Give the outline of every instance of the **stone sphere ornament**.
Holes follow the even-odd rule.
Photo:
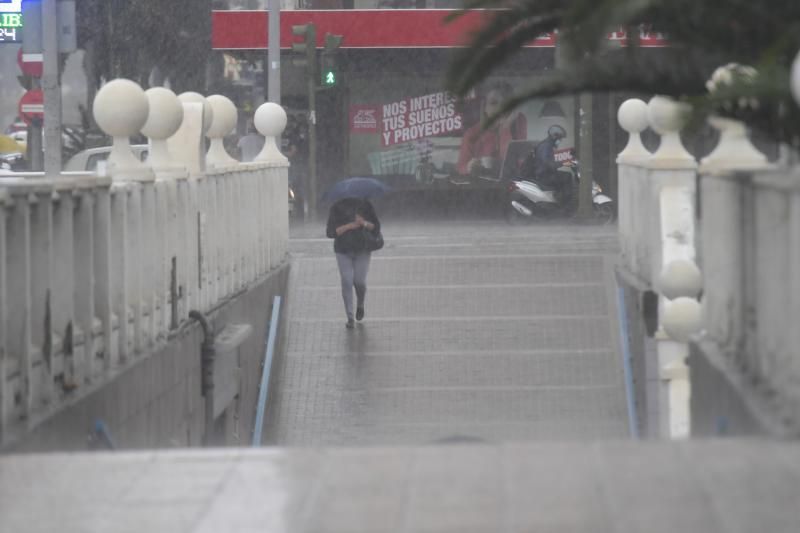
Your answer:
[[[683,128],[687,121],[689,113],[691,110],[687,104],[677,102],[671,98],[663,96],[655,96],[648,102],[648,119],[652,129],[661,135],[678,132]]]
[[[620,107],[617,114],[618,123],[629,135],[629,139],[625,148],[618,156],[618,163],[631,162],[649,157],[652,154],[646,149],[642,143],[640,134],[649,127],[648,112],[648,105],[643,101],[635,98],[626,100]]]
[[[98,126],[107,134],[113,138],[112,150],[107,161],[108,166],[117,179],[125,181],[133,179],[130,171],[134,171],[146,169],[145,165],[133,154],[130,148],[130,136],[138,134],[147,121],[149,113],[149,101],[143,89],[135,82],[125,79],[115,79],[104,85],[98,92],[93,103],[93,113]]]
[[[625,101],[620,107],[617,115],[620,126],[629,133],[640,133],[649,127],[648,114],[648,108],[647,103],[640,99],[632,98]]]
[[[672,340],[685,343],[702,330],[702,306],[697,300],[686,297],[681,297],[666,303],[661,322],[664,331]]]
[[[683,146],[680,136],[680,131],[688,120],[692,108],[687,104],[677,102],[669,97],[661,96],[655,96],[648,102],[648,120],[652,129],[661,136],[661,142],[658,149],[648,160],[648,165],[652,168],[696,168],[697,164],[696,160]]]
[[[151,139],[157,139],[162,140],[171,137],[180,127],[183,120],[184,112],[181,102],[173,91],[162,87],[154,87],[145,91],[150,107],[150,112],[147,121],[141,130],[141,133]]]
[[[659,278],[659,289],[662,295],[671,300],[683,297],[696,298],[702,289],[703,284],[702,275],[700,270],[693,260],[675,260],[666,265],[662,271]]]
[[[184,103],[197,103],[203,105],[203,133],[205,134],[211,126],[213,119],[213,109],[205,97],[199,93],[190,91],[182,93],[178,96],[179,100]]]
[[[176,166],[169,152],[166,140],[177,132],[181,126],[184,116],[184,110],[181,102],[172,90],[161,87],[155,87],[145,91],[150,105],[150,112],[147,121],[140,132],[150,139],[151,147],[147,162],[154,168],[167,168]]]
[[[254,160],[257,162],[268,162],[285,164],[289,161],[279,150],[276,143],[276,139],[284,130],[287,124],[287,114],[280,105],[270,102],[261,105],[257,110],[254,117],[254,124],[256,128],[265,138],[265,143],[263,149]]]
[[[206,158],[206,162],[208,166],[214,168],[227,167],[238,164],[238,161],[229,155],[225,149],[223,141],[225,136],[231,134],[235,130],[238,120],[238,112],[233,102],[227,97],[220,95],[213,95],[206,98],[213,111],[213,120],[211,125],[205,135],[211,140],[210,145]]]

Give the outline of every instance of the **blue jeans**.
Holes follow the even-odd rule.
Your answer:
[[[354,318],[353,294],[354,287],[357,300],[356,307],[363,307],[366,293],[366,278],[368,273],[371,256],[370,252],[360,252],[358,253],[346,253],[348,254],[337,253],[336,257],[340,275],[343,300],[348,320]]]

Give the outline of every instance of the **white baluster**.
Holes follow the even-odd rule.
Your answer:
[[[155,228],[154,243],[155,256],[154,260],[155,276],[154,284],[156,312],[155,322],[155,338],[158,345],[166,342],[170,324],[170,308],[169,293],[170,271],[170,250],[169,246],[173,225],[173,221],[170,215],[171,211],[169,184],[160,178],[157,172],[157,180],[154,187],[155,203]]]
[[[8,302],[13,302],[14,310],[7,315],[7,331],[15,333],[9,336],[7,345],[8,353],[6,374],[18,373],[20,377],[16,385],[22,400],[20,404],[8,405],[14,415],[21,416],[30,413],[32,400],[30,381],[32,372],[31,313],[31,217],[29,199],[26,194],[13,194],[13,205],[6,220],[7,230],[7,251],[8,265],[7,276],[10,281],[7,286]]]
[[[647,113],[648,108],[646,103],[639,99],[627,99],[620,107],[617,114],[618,122],[623,129],[628,133],[629,137],[628,142],[622,152],[617,156],[617,164],[636,164],[641,163],[650,158],[652,154],[643,145],[641,139],[641,133],[649,127],[649,123]]]
[[[128,199],[130,186],[125,184],[116,184],[112,189],[111,208],[111,268],[114,278],[112,286],[112,305],[118,324],[118,347],[117,360],[112,362],[113,367],[126,363],[133,354],[132,345],[132,333],[129,320],[130,314],[129,289],[130,277],[129,248]]]
[[[98,92],[93,104],[94,117],[98,125],[104,132],[113,137],[113,147],[108,159],[108,168],[115,181],[152,181],[154,177],[151,170],[134,155],[130,148],[129,138],[139,132],[147,121],[149,112],[149,101],[141,87],[133,81],[122,79],[115,79],[102,87]]]
[[[183,173],[187,171],[174,160],[169,150],[167,140],[177,132],[184,120],[184,111],[182,103],[174,93],[168,89],[161,87],[149,88],[145,93],[149,103],[149,112],[147,120],[140,132],[150,139],[150,149],[147,162],[157,174],[165,173],[165,177],[159,176],[159,179],[170,179],[175,177],[170,174],[176,171]]]
[[[188,169],[191,177],[199,177],[205,173],[205,136],[213,121],[213,110],[205,97],[195,92],[186,92],[179,95],[178,97],[184,108],[184,119],[181,126],[175,134],[169,138],[168,143],[171,153],[175,159]]]
[[[712,126],[720,131],[720,137],[719,142],[713,151],[707,156],[701,160],[700,173],[711,175],[727,174],[738,171],[761,170],[772,167],[767,160],[766,156],[753,146],[748,137],[746,128],[743,122],[721,117],[710,117],[708,121]]]
[[[212,109],[213,121],[206,134],[210,141],[210,147],[206,157],[207,167],[214,169],[223,169],[238,165],[238,161],[229,155],[224,146],[224,137],[235,131],[238,119],[238,112],[232,101],[223,95],[212,95],[207,98],[208,103]]]
[[[131,341],[132,350],[136,357],[145,354],[145,311],[143,283],[144,266],[147,260],[143,239],[142,186],[130,186],[128,195],[127,222],[128,228],[127,232],[128,244],[126,252],[128,259],[126,267],[129,279],[127,284],[128,294],[128,302],[131,313],[132,329]]]
[[[52,383],[51,374],[53,362],[52,307],[53,285],[52,279],[53,259],[53,216],[52,189],[30,196],[31,212],[31,328],[31,339],[35,352],[34,365],[39,358],[44,364],[38,366],[29,377],[35,409],[39,407],[38,401],[49,402],[52,398]]]
[[[720,131],[719,143],[711,153],[702,160],[699,171],[703,174],[701,199],[703,259],[707,276],[705,283],[707,288],[703,307],[709,336],[725,351],[735,351],[740,348],[744,333],[744,309],[743,305],[744,267],[742,261],[731,261],[730,257],[743,257],[744,251],[743,247],[746,219],[743,210],[743,194],[752,195],[749,186],[749,176],[742,173],[771,167],[765,156],[752,145],[747,137],[745,126],[740,122],[713,116],[708,122]]]
[[[52,288],[51,293],[51,323],[53,364],[52,369],[53,377],[59,377],[62,390],[55,393],[59,394],[70,387],[67,383],[68,375],[72,375],[75,359],[74,324],[76,299],[76,261],[75,253],[76,245],[74,224],[75,220],[75,200],[73,192],[77,184],[71,180],[64,180],[65,184],[53,197],[53,263],[51,271]],[[81,258],[81,261],[90,260],[91,256]],[[77,268],[81,268],[82,264],[78,264]]]
[[[271,102],[268,102],[261,105],[257,110],[254,117],[254,123],[256,128],[265,138],[265,143],[263,148],[254,161],[259,162],[272,163],[284,165],[288,164],[288,160],[280,151],[276,143],[276,138],[281,135],[285,128],[287,123],[287,116],[283,108],[279,105]]]
[[[11,356],[8,335],[8,317],[10,304],[7,288],[8,258],[7,250],[6,221],[11,202],[10,196],[6,190],[0,189],[0,437],[5,434],[6,429],[10,422],[9,412],[13,399],[8,381],[8,368]]]
[[[648,118],[651,126],[661,137],[661,142],[659,148],[648,160],[647,167],[657,169],[697,169],[697,163],[694,157],[683,146],[680,136],[680,131],[687,121],[691,108],[686,104],[676,102],[668,97],[660,96],[655,96],[648,102]]]
[[[697,161],[684,147],[680,138],[680,131],[690,114],[690,108],[665,97],[654,97],[648,105],[648,118],[652,129],[662,136],[659,148],[644,164],[649,170],[651,194],[648,204],[653,222],[652,231],[647,240],[650,244],[649,259],[649,278],[656,289],[661,284],[660,277],[664,271],[671,272],[675,260],[695,261],[694,201]],[[660,330],[656,334],[659,371],[662,380],[661,399],[662,435],[674,439],[687,437],[689,429],[689,379],[685,359],[688,353],[684,329],[675,326],[672,321],[685,315],[689,307],[697,311],[697,301],[681,297],[671,302],[662,294],[659,299]],[[689,287],[682,287],[678,292],[693,290]],[[686,272],[677,268],[679,278]],[[690,300],[695,304],[685,304],[682,300]],[[666,279],[663,285],[671,286]]]
[[[65,373],[65,386],[69,388],[80,387],[90,375],[90,368],[95,352],[93,333],[95,316],[95,271],[94,198],[91,190],[75,190],[74,195],[74,252],[75,298],[74,308],[75,316],[72,332],[74,345],[71,366]]]
[[[112,243],[113,236],[112,195],[110,183],[106,182],[104,187],[94,189],[93,216],[95,291],[95,311],[102,333],[102,350],[95,350],[95,353],[102,353],[102,359],[91,358],[88,378],[93,379],[108,373],[119,358],[119,317],[115,315],[114,294],[116,284],[122,281],[120,273],[115,271],[112,259],[113,248]]]

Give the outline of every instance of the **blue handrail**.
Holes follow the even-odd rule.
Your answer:
[[[628,320],[627,311],[623,287],[617,286],[617,297],[619,318],[620,340],[622,349],[627,407],[630,436],[635,439],[640,438],[637,418],[637,413],[634,395],[634,384],[629,341]]]
[[[264,416],[268,394],[268,389],[276,339],[279,319],[281,300],[281,296],[275,296],[274,299],[270,327],[260,385],[255,424],[253,433],[252,446],[257,447],[261,445],[262,432]]]

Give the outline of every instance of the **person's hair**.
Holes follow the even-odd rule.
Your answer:
[[[492,92],[496,92],[500,93],[504,100],[508,98],[513,94],[513,87],[509,82],[505,81],[496,81],[489,84],[486,88],[484,95],[484,99]]]
[[[499,93],[503,102],[509,98],[513,93],[512,85],[506,81],[496,81],[487,85],[483,93],[480,108],[481,116],[485,118],[487,116],[486,111],[486,102],[489,95],[493,92]],[[507,116],[507,113],[503,114]]]

